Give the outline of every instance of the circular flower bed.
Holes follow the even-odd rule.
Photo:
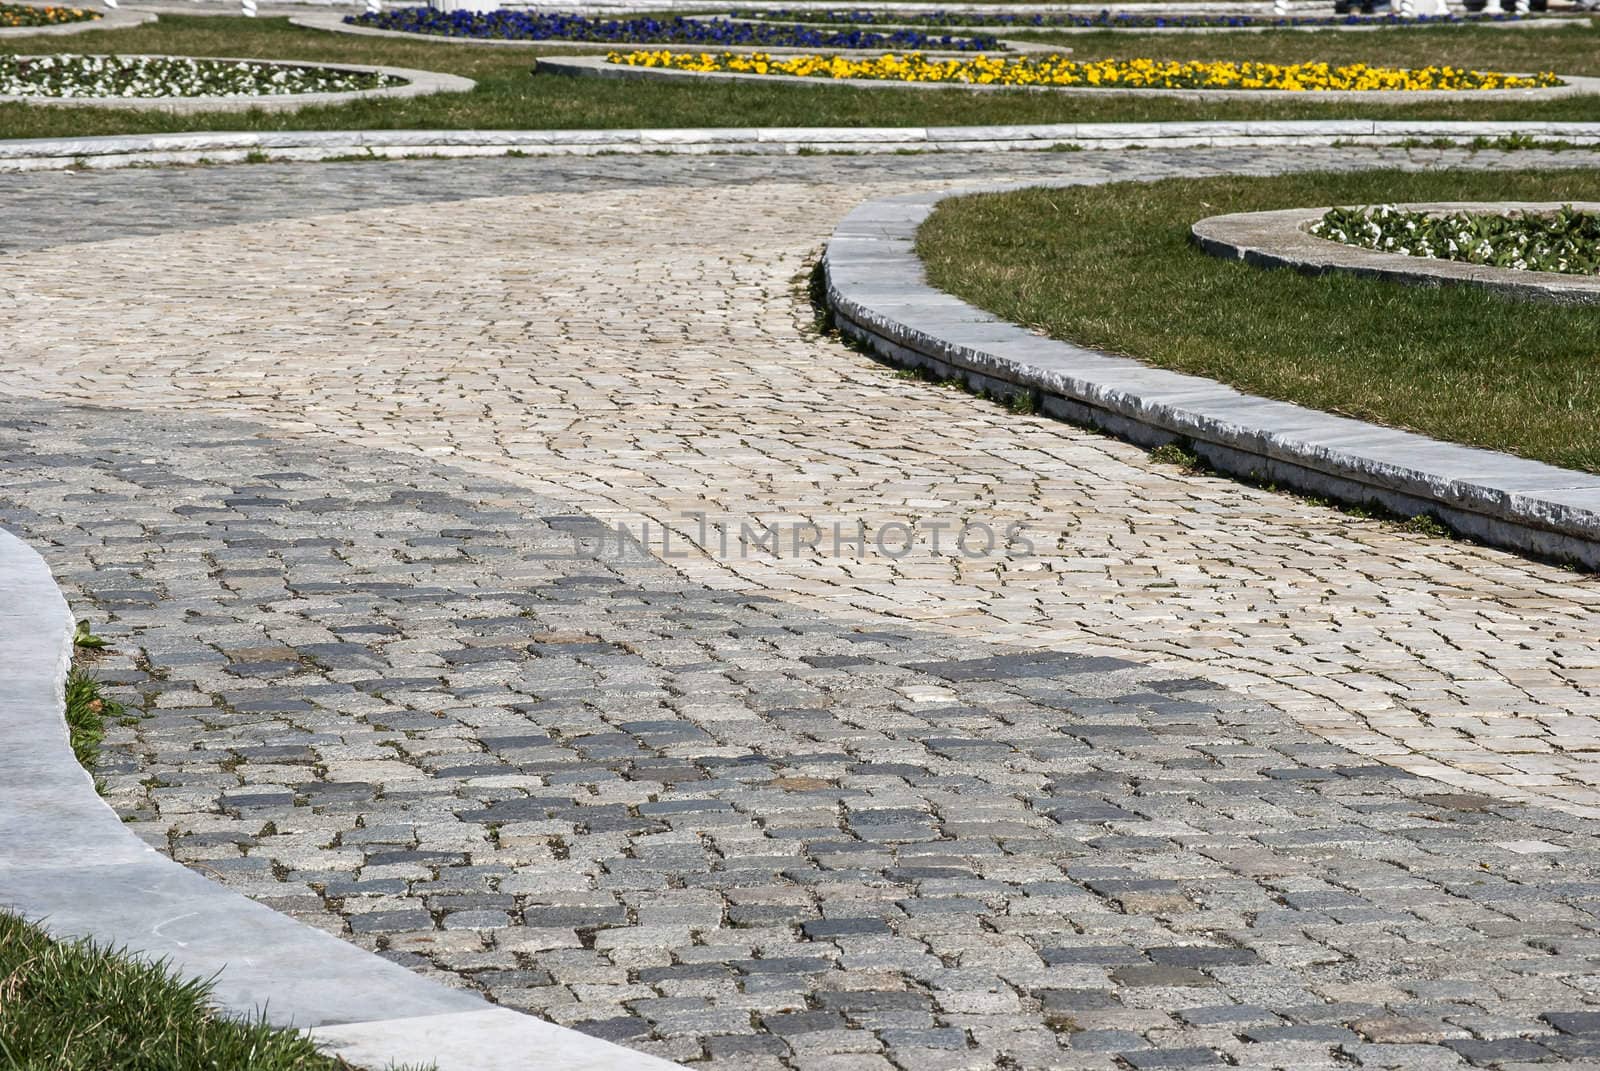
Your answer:
[[[1259,63],[1157,61],[1145,59],[1078,62],[1057,54],[1010,58],[931,59],[917,53],[889,54],[868,59],[817,55],[775,57],[763,53],[675,54],[663,50],[608,54],[607,63],[649,68],[664,68],[701,73],[729,73],[819,78],[1030,87],[1057,87],[1317,91],[1406,91],[1522,89],[1564,85],[1554,74],[1544,73],[1529,77],[1448,67],[1413,69],[1372,67],[1362,64],[1336,67],[1323,63],[1284,65]]]
[[[1375,208],[1333,208],[1308,228],[1313,235],[1351,246],[1430,259],[1447,260],[1519,270],[1585,275],[1600,274],[1600,214],[1574,210],[1570,204],[1551,214],[1458,212],[1431,214],[1382,205]]]
[[[1389,26],[1459,24],[1474,22],[1506,22],[1523,18],[1515,14],[1460,17],[1455,15],[1402,17],[1398,15],[1260,16],[1237,14],[1157,14],[1100,12],[1088,15],[1065,12],[1035,13],[862,10],[834,10],[810,11],[741,9],[733,12],[735,18],[762,21],[791,21],[822,24],[1036,28],[1129,29],[1289,27],[1296,26]]]
[[[462,10],[444,11],[421,7],[387,9],[380,13],[347,16],[343,22],[358,27],[447,37],[528,41],[569,41],[620,44],[679,44],[784,48],[868,49],[894,48],[963,51],[995,50],[1001,47],[994,37],[983,35],[967,37],[934,36],[910,28],[887,33],[856,29],[835,31],[813,27],[677,17],[665,18],[640,17],[611,20],[593,19],[574,15],[505,9],[481,13]]]
[[[50,26],[97,20],[103,16],[98,12],[81,8],[57,7],[41,7],[28,5],[0,3],[0,29],[30,28]]]
[[[142,98],[240,96],[279,96],[299,94],[352,92],[401,85],[406,81],[383,73],[229,60],[195,59],[176,57],[61,55],[32,57],[0,56],[0,96],[67,98]]]

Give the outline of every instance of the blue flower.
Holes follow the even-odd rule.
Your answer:
[[[380,13],[345,17],[345,23],[372,28],[451,37],[538,41],[553,40],[624,44],[689,44],[722,48],[744,46],[834,49],[838,48],[970,51],[998,49],[998,41],[991,35],[960,37],[927,34],[917,30],[903,29],[885,33],[852,28],[836,31],[809,26],[740,21],[639,17],[609,20],[593,19],[575,15],[504,9],[483,13],[459,10],[445,12],[425,7],[387,9]]]
[[[1427,25],[1479,21],[1506,21],[1519,17],[1491,14],[1463,17],[1455,15],[1418,15],[1406,18],[1396,14],[1369,15],[1355,14],[1329,16],[1173,15],[1099,12],[1094,14],[1061,13],[1023,14],[957,11],[914,12],[910,11],[845,9],[814,11],[743,9],[734,11],[735,18],[777,22],[790,21],[823,24],[999,27],[1016,28],[1049,28],[1124,29],[1288,26],[1377,25]]]

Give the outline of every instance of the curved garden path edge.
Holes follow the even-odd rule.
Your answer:
[[[1040,337],[929,286],[914,246],[917,229],[941,199],[982,189],[1017,188],[1018,183],[907,195],[866,202],[847,215],[829,240],[824,260],[827,301],[842,332],[895,363],[925,368],[1007,396],[1034,391],[1044,412],[1148,446],[1183,440],[1218,470],[1345,501],[1382,506],[1402,516],[1431,514],[1462,534],[1506,548],[1600,569],[1600,478],[1484,449],[1466,447],[1247,394],[1211,380],[1147,366],[1137,361]]]
[[[1277,145],[1385,144],[1409,138],[1467,140],[1510,136],[1562,140],[1575,145],[1600,144],[1600,122],[1522,122],[1363,120],[1220,121],[1140,123],[1077,123],[994,126],[846,128],[687,128],[588,130],[428,130],[205,132],[0,140],[0,172],[89,168],[99,169],[155,164],[229,163],[257,160],[312,161],[363,153],[385,158],[526,155],[664,154],[794,154],[805,150],[865,153],[1050,150],[1064,145],[1103,149],[1140,145],[1177,148]]]
[[[39,923],[57,938],[90,938],[153,959],[164,959],[185,976],[214,979],[214,1001],[227,1011],[308,1029],[320,1044],[358,1067],[434,1062],[439,1071],[668,1071],[676,1065],[488,1003],[473,992],[449,988],[235,893],[161,854],[126,829],[73,756],[64,721],[64,681],[72,656],[73,617],[44,560],[23,542],[0,528],[0,665],[5,666],[9,685],[0,695],[0,770],[9,788],[0,801],[0,907]]]

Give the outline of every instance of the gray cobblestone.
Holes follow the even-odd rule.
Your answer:
[[[113,641],[98,667],[137,719],[107,736],[107,793],[140,833],[220,881],[417,969],[485,990],[493,999],[693,1064],[907,1070],[1203,1065],[1202,1052],[1246,1067],[1576,1063],[1596,1056],[1596,849],[1584,819],[1446,788],[1297,725],[1294,714],[1171,663],[1179,633],[1139,630],[1160,652],[1054,634],[1040,650],[1007,644],[1023,630],[958,621],[950,589],[914,578],[866,579],[864,589],[935,592],[928,623],[884,617],[874,595],[848,613],[802,574],[780,600],[638,555],[570,553],[598,499],[573,500],[526,490],[534,466],[555,468],[574,498],[622,448],[575,438],[570,455],[531,423],[574,419],[547,393],[513,404],[452,357],[460,398],[432,382],[437,412],[403,401],[414,333],[444,328],[397,305],[369,314],[387,326],[361,344],[404,353],[372,395],[401,409],[407,442],[316,434],[317,394],[293,394],[272,426],[182,412],[185,395],[115,412],[62,402],[0,402],[0,519],[47,554],[80,615]],[[303,217],[381,205],[386,226],[427,231],[418,205],[513,191],[582,190],[632,208],[626,187],[755,201],[776,195],[738,187],[782,177],[803,184],[946,179],[972,163],[949,159],[515,162],[239,170],[224,199],[215,172],[128,172],[71,179],[3,176],[10,248],[39,248],[44,262],[62,235],[51,213],[89,220],[73,236],[119,240],[174,228]],[[1305,539],[1305,511],[1252,492],[1148,477],[1138,509],[1247,508]],[[1132,472],[1143,462],[1055,425],[988,424],[971,401],[948,412],[988,434],[1082,453],[1083,465]],[[1029,158],[1027,168],[1082,175],[1179,173],[1272,161],[1134,153],[1108,160]],[[1519,591],[1549,590],[1542,567],[1452,550],[1454,567]],[[722,433],[676,396],[639,440]],[[1329,518],[1340,538],[1415,564],[1408,544]],[[570,319],[571,338],[599,351],[625,326]],[[343,282],[344,331],[376,292]],[[771,316],[752,304],[696,311],[735,324]],[[912,388],[848,380],[853,398]],[[1340,656],[1328,635],[1304,645],[1325,661]],[[491,316],[470,346],[502,345]],[[745,448],[716,438],[725,473]],[[677,437],[653,465],[691,456]],[[253,327],[254,351],[284,344]],[[344,224],[322,220],[312,230],[333,235]]]

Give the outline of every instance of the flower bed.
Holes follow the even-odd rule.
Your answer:
[[[241,96],[280,96],[301,94],[353,92],[402,85],[405,80],[381,73],[242,61],[157,57],[88,56],[63,54],[37,57],[0,56],[0,96],[67,98],[143,98]]]
[[[1309,228],[1311,234],[1346,245],[1430,259],[1448,260],[1510,269],[1585,275],[1600,274],[1600,214],[1573,210],[1570,204],[1551,214],[1453,212],[1444,214],[1430,214],[1382,205],[1375,208],[1333,208]]]
[[[791,21],[822,24],[1029,28],[1130,29],[1291,27],[1296,26],[1413,26],[1517,21],[1523,16],[1504,14],[1462,17],[1455,15],[1402,17],[1398,15],[1262,16],[1235,14],[1158,14],[1098,12],[1090,15],[1064,12],[1036,13],[857,10],[798,11],[779,9],[740,9],[733,12],[734,18],[758,21]]]
[[[1406,91],[1522,89],[1564,85],[1555,75],[1546,73],[1528,77],[1447,67],[1416,69],[1370,67],[1364,64],[1336,67],[1323,63],[1284,65],[1257,63],[1156,61],[1145,59],[1077,62],[1058,54],[1010,58],[932,59],[916,53],[885,55],[868,59],[815,55],[776,57],[762,53],[674,54],[663,50],[608,54],[607,63],[646,68],[662,68],[701,73],[728,73],[819,78],[1030,87],[1046,87],[1325,91]]]
[[[28,5],[0,3],[0,29],[34,28],[97,20],[103,16],[98,12],[80,8],[58,7],[40,7]]]
[[[592,19],[580,16],[505,9],[482,13],[459,10],[446,12],[422,7],[389,9],[380,13],[347,16],[343,22],[356,27],[449,37],[530,41],[570,41],[618,44],[683,44],[731,47],[858,49],[919,49],[965,51],[992,50],[1001,47],[995,38],[985,35],[962,37],[928,34],[909,28],[886,33],[857,29],[835,31],[804,26],[676,17],[666,18],[639,17],[613,20]]]

